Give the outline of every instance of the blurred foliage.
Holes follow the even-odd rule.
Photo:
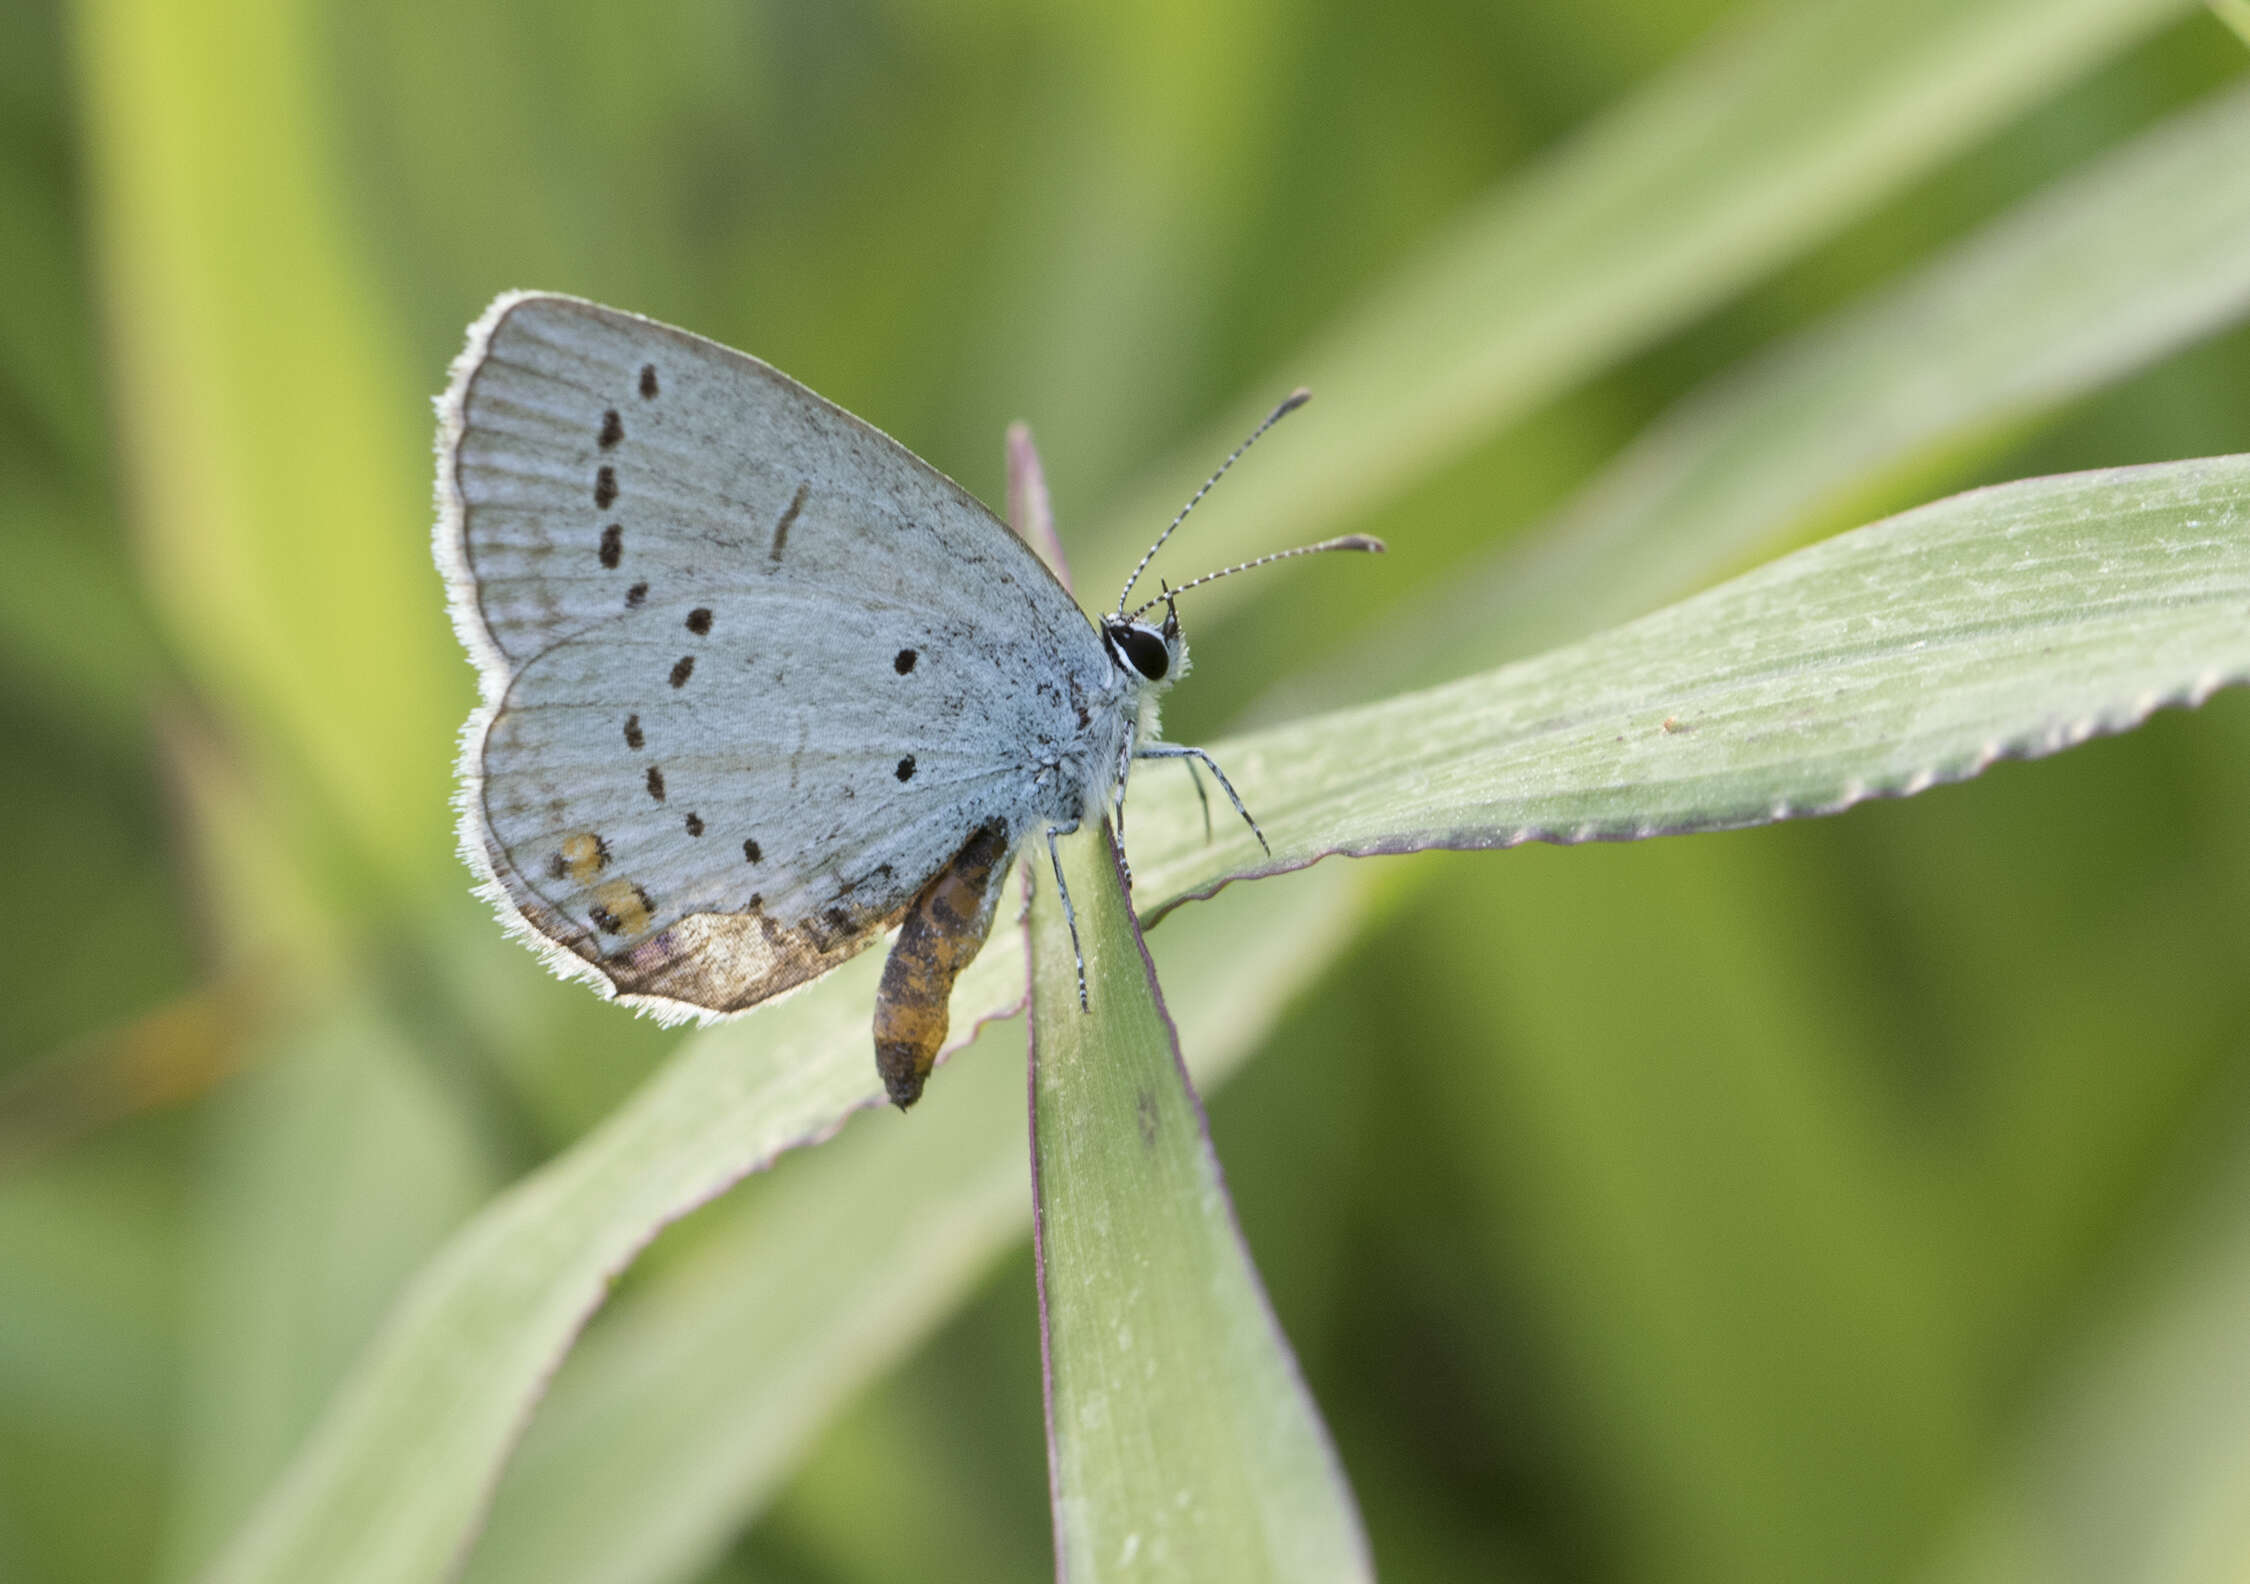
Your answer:
[[[1738,19],[1720,1],[1090,6],[915,3],[601,5],[17,0],[0,11],[0,752],[16,918],[44,926],[0,967],[0,1577],[45,1583],[186,1575],[235,1528],[412,1271],[483,1198],[608,1114],[673,1040],[546,976],[471,900],[452,854],[446,765],[472,695],[427,558],[427,406],[468,320],[503,286],[581,291],[758,351],[997,500],[1007,420],[1035,423],[1066,533],[1162,486],[1147,459],[1187,454],[1462,212]],[[2211,707],[1957,790],[1807,826],[1626,846],[1414,859],[1382,878],[1378,921],[1279,1023],[1211,1115],[1249,1243],[1334,1434],[1387,1577],[2044,1579],[2093,1554],[2093,1577],[2235,1578],[2250,1556],[2223,1515],[2250,1510],[2250,1332],[2195,1323],[2242,1269],[2250,1074],[2250,700]],[[1192,741],[1542,518],[1675,399],[1891,283],[2052,181],[2246,73],[2241,41],[2210,15],[2175,8],[1955,157],[1393,493],[1352,524],[1391,538],[1385,561],[1299,573],[1194,628],[1199,666],[1167,724]],[[1015,1255],[891,1378],[840,1414],[710,1580],[1039,1577],[1049,1557],[1031,1282]],[[2041,472],[2250,449],[2250,334],[2236,328],[1887,482],[1865,516],[1957,487]],[[690,1270],[717,1217],[669,1235],[625,1294]],[[1087,554],[1112,565],[1132,523]]]

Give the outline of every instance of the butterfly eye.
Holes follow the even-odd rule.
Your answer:
[[[1170,668],[1170,653],[1167,645],[1158,633],[1139,623],[1112,622],[1104,625],[1104,634],[1110,644],[1113,654],[1120,655],[1130,667],[1148,682],[1162,681]]]

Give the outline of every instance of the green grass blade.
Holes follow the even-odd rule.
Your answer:
[[[991,1027],[934,1082],[907,1125],[885,1112],[858,1120],[827,1146],[787,1165],[693,1250],[621,1301],[570,1357],[509,1469],[466,1577],[473,1584],[646,1584],[696,1577],[763,1505],[844,1401],[953,1309],[977,1278],[1029,1229],[1021,1027]],[[1332,865],[1230,893],[1172,919],[1151,941],[1198,1083],[1208,1090],[1231,1075],[1295,994],[1353,933],[1369,892],[1360,872]],[[987,951],[1021,956],[1021,936],[1005,928]]]
[[[813,1434],[864,1383],[963,1297],[1024,1212],[1021,1025],[995,1025],[947,1064],[909,1118],[879,1111],[858,1117],[830,1144],[789,1161],[687,1257],[664,1267],[602,1322],[571,1356],[514,1458],[465,1577],[472,1584],[606,1584],[698,1577],[787,1474]],[[992,942],[995,953],[1021,944],[1011,937]]]
[[[423,1270],[259,1511],[205,1577],[215,1581],[319,1579],[351,1584],[444,1578],[467,1546],[500,1468],[549,1376],[614,1278],[660,1229],[788,1149],[828,1137],[852,1112],[880,1101],[866,1028],[880,954],[867,954],[811,991],[692,1041],[660,1075],[578,1145],[494,1201]],[[990,951],[963,978],[955,1004],[956,1028],[1004,1010],[1020,997],[1021,964]]]
[[[1531,653],[1655,608],[1738,566],[1791,530],[1987,437],[2131,373],[2240,319],[2250,307],[2250,91],[2235,89],[2172,116],[2122,149],[2056,183],[1874,300],[1822,324],[1682,402],[1621,455],[1569,508],[1526,544],[1509,546],[1418,618],[1389,624],[1378,644],[1292,686],[1316,697],[1376,696]]]
[[[1199,525],[1198,568],[1321,535],[1604,366],[1676,328],[2146,32],[2193,9],[2185,0],[1917,0],[1878,6],[1825,0],[1771,10],[1753,25],[1728,30],[1636,98],[1454,223],[1362,305],[1280,369],[1105,515],[1095,586],[1176,509],[1184,481],[1200,478],[1283,392],[1303,382],[1319,393],[1283,443],[1228,483],[1225,506]],[[1217,585],[1200,608],[1235,597],[1232,585]]]
[[[491,1165],[422,1053],[372,1007],[340,1001],[265,1037],[249,1068],[219,1095],[198,1181],[193,1295],[179,1387],[178,1467],[167,1529],[165,1579],[187,1578],[219,1550],[288,1459],[406,1282],[496,1187]]]
[[[1124,893],[1106,822],[1066,843],[1063,862],[1076,910],[1091,1012],[1080,1008],[1069,932],[1052,885],[1037,886],[1032,911],[1033,1150],[1058,1576],[1085,1580],[1137,1573],[1179,1580],[1366,1579],[1373,1573],[1348,1486],[1242,1243],[1201,1113]]]
[[[444,1577],[481,1522],[485,1500],[556,1365],[618,1270],[665,1225],[790,1146],[823,1138],[880,1097],[866,1032],[877,960],[871,955],[776,1007],[695,1039],[636,1099],[576,1147],[487,1207],[421,1275],[257,1515],[206,1577],[216,1580],[425,1580]],[[803,1210],[836,1240],[823,1242],[788,1211],[756,1218],[713,1257],[758,1257],[715,1292],[705,1283],[595,1346],[586,1381],[564,1384],[557,1420],[535,1432],[529,1462],[472,1574],[476,1579],[668,1577],[738,1526],[845,1392],[941,1313],[945,1297],[1023,1224],[1020,1134],[984,1127],[950,1140],[933,1123],[879,1154],[847,1137],[838,1157],[870,1169],[839,1222],[830,1203]],[[1230,1070],[1289,993],[1347,937],[1364,889],[1329,878],[1297,891],[1283,928],[1246,931],[1221,911],[1173,930],[1189,1021],[1219,1058],[1208,1077]],[[772,1354],[747,1358],[724,1322],[803,1278],[793,1258],[818,1257],[857,1298],[792,1333],[787,1315],[768,1318],[786,1338]],[[1020,932],[1003,926],[957,990],[955,1028],[1003,1011],[1021,991]],[[679,1433],[656,1470],[696,1476],[668,1488],[617,1479],[615,1433],[634,1424]],[[886,1213],[905,1190],[968,1216],[950,1248],[903,1250],[898,1242],[927,1224]],[[568,1561],[584,1573],[549,1572],[556,1531],[582,1539]],[[1018,1186],[995,1200],[996,1175]],[[909,1322],[880,1317],[894,1303]],[[672,1352],[700,1339],[703,1354]]]
[[[403,367],[343,202],[318,74],[318,20],[307,4],[204,10],[112,0],[81,0],[74,19],[102,247],[99,260],[118,412],[149,597],[182,659],[232,729],[307,766],[348,839],[381,862],[375,874],[401,890],[459,884],[452,857],[429,841],[425,812],[445,799],[451,742],[470,690],[458,657],[448,652],[426,549],[406,527],[428,517],[428,373]]]
[[[686,1257],[668,1264],[616,1306],[571,1355],[512,1461],[465,1575],[470,1584],[602,1584],[697,1578],[788,1474],[814,1434],[854,1392],[960,1301],[1024,1217],[1022,1036],[1019,1023],[993,1026],[943,1068],[909,1118],[877,1112],[858,1117],[827,1145],[788,1161]],[[989,950],[1020,950],[1020,938],[1007,931]]]
[[[1963,779],[2004,758],[2033,757],[2136,724],[2163,704],[2199,702],[2217,687],[2250,678],[2250,455],[2036,479],[1967,493],[1828,540],[1618,630],[1455,684],[1255,734],[1212,748],[1273,843],[1270,859],[1237,827],[1203,847],[1199,811],[1184,779],[1145,777],[1135,785],[1136,875],[1143,918],[1237,878],[1295,867],[1324,855],[1628,838],[1755,825]]]

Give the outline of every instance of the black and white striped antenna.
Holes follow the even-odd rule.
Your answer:
[[[1145,553],[1124,586],[1117,604],[1117,616],[1126,616],[1126,604],[1133,588],[1156,554],[1177,528],[1234,464],[1253,444],[1284,417],[1310,401],[1310,390],[1300,386],[1278,405],[1226,459],[1193,495]],[[1338,548],[1340,543],[1306,548],[1309,549]],[[1158,603],[1160,599],[1139,607],[1142,612]],[[1241,570],[1258,563],[1245,563],[1244,567],[1227,570]]]

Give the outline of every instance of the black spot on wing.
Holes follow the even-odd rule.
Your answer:
[[[747,862],[754,864],[762,862],[762,851],[758,842],[753,839],[746,839],[742,845],[745,858]]]
[[[809,484],[801,483],[787,506],[781,514],[773,533],[769,554],[769,562],[777,566],[782,558],[789,530],[801,511],[809,489]]]
[[[645,782],[648,793],[654,799],[660,802],[666,799],[665,781],[661,769],[655,765],[650,765],[646,772]]]
[[[598,556],[601,565],[609,570],[619,567],[622,555],[622,525],[613,523],[603,529],[600,538]]]
[[[649,585],[644,581],[635,583],[627,590],[625,604],[628,609],[639,608],[645,601],[648,591]]]
[[[619,413],[614,409],[610,409],[605,412],[603,421],[598,437],[598,444],[603,450],[611,449],[623,439],[624,431]]]
[[[629,714],[624,724],[624,737],[628,747],[634,750],[640,750],[644,745],[645,737],[637,714]]]
[[[671,669],[669,679],[670,686],[676,689],[683,687],[692,673],[694,666],[694,656],[682,656]]]
[[[594,489],[594,501],[598,509],[605,510],[614,503],[618,495],[618,486],[615,470],[612,466],[605,464],[598,469]]]
[[[915,772],[916,762],[913,755],[908,755],[899,760],[894,772],[896,779],[902,783],[909,781]]]
[[[639,394],[645,399],[654,399],[659,393],[659,386],[656,368],[652,363],[641,368],[638,383]]]
[[[704,833],[705,827],[704,823],[696,813],[691,811],[685,816],[684,827],[687,833],[692,837],[699,837]]]
[[[696,608],[690,612],[686,619],[685,625],[689,631],[699,636],[708,634],[712,625],[712,611],[707,608]]]
[[[901,677],[913,671],[918,658],[917,651],[910,647],[899,650],[894,660],[894,669]]]

